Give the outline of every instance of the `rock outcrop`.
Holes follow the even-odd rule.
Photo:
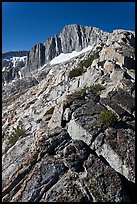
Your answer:
[[[28,54],[26,66],[19,69],[22,74],[19,78],[7,84],[2,87],[2,178],[2,201],[5,202],[135,202],[135,68],[134,64],[135,60],[135,35],[133,31],[118,30],[108,34],[93,27],[74,25],[66,25],[60,35],[49,38],[45,43],[36,45]],[[62,53],[66,53],[74,51],[79,51],[88,46],[91,46],[89,50],[83,52],[67,61],[60,63],[51,64],[50,60]]]
[[[60,34],[60,35],[62,50],[63,53],[69,53],[75,50],[78,51],[82,50],[82,49],[87,47],[90,45],[94,47],[96,45],[100,42],[104,43],[103,42],[107,36],[107,34],[101,30],[98,29],[94,27],[82,26],[80,26],[76,24],[71,24],[73,25],[69,25],[65,26]]]

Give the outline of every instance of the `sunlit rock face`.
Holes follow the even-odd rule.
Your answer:
[[[93,27],[74,25],[66,25],[58,36],[51,37],[43,44],[37,44],[26,55],[10,59],[3,59],[2,78],[3,76],[2,97],[2,196],[2,202],[116,202],[135,202],[135,42],[135,33],[131,31],[120,30],[116,30],[111,33],[107,33]]]

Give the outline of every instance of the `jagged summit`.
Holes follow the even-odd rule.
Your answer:
[[[118,35],[115,40],[116,41],[120,38],[124,37],[124,32],[126,32],[127,31],[117,30],[115,31],[111,34],[103,31],[97,28],[88,26],[81,26],[77,24],[69,24],[71,25],[66,25],[61,31],[59,36],[56,35],[47,39],[44,45],[40,44],[35,45],[35,50],[33,47],[29,54],[27,62],[27,66],[31,67],[34,60],[36,63],[36,67],[42,66],[44,62],[45,63],[48,62],[54,58],[55,57],[62,53],[70,53],[74,51],[80,51],[84,48],[90,46],[94,47],[98,44],[105,44],[107,40],[110,42],[111,38],[115,37],[115,34]],[[131,38],[135,37],[133,32],[130,32]],[[36,54],[34,56],[34,53],[38,53],[38,57]]]

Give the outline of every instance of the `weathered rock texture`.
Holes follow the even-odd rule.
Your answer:
[[[22,72],[22,78],[3,86],[2,117],[2,200],[4,202],[131,202],[135,201],[135,69],[134,65],[135,59],[135,36],[134,32],[122,30],[114,31],[110,34],[91,27],[75,25],[67,25],[63,30],[59,36],[51,37],[44,44],[38,44],[29,52],[27,60],[27,66],[20,69]],[[52,65],[48,63],[41,67],[46,61],[48,62],[61,53],[71,52],[75,50],[79,51],[90,45],[92,49],[75,57],[66,62]],[[103,113],[109,110],[115,117],[114,121],[106,115],[103,122],[102,117]],[[81,73],[70,77],[70,72],[82,66],[83,71]]]
[[[45,48],[43,44],[39,43],[38,45],[37,43],[27,55],[27,61],[26,65],[29,70],[31,71],[32,68],[32,71],[36,69],[38,69],[38,67],[41,67],[45,62],[45,56],[44,54]]]

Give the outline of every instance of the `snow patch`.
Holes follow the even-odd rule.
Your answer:
[[[27,57],[28,56],[23,56],[21,57],[14,57],[10,58],[10,60],[13,64],[14,69],[16,65],[17,60],[18,61],[22,61],[25,62]]]
[[[51,69],[48,74],[51,75],[53,74],[53,70]]]
[[[50,61],[50,65],[58,64],[69,60],[72,58],[77,56],[81,54],[90,50],[92,50],[93,46],[88,46],[88,47],[81,50],[80,52],[74,51],[71,53],[65,53],[67,54],[62,53],[58,56],[54,58]]]
[[[3,67],[2,71],[3,73],[6,69],[6,67]]]
[[[23,56],[21,57],[14,57],[10,58],[10,60],[17,61],[17,60],[22,61],[26,60],[27,56]]]

